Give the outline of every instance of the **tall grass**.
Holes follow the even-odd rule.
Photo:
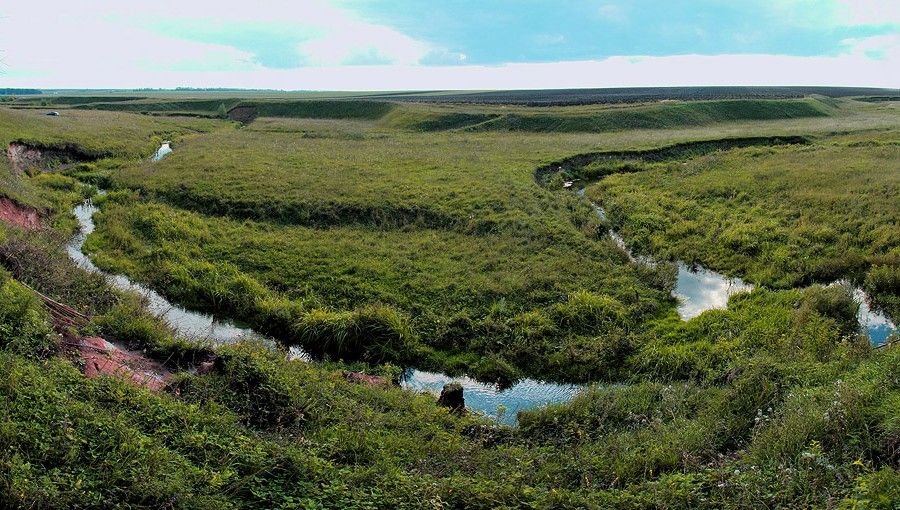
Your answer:
[[[632,266],[610,245],[591,236],[591,207],[570,194],[535,185],[533,169],[566,156],[596,151],[595,138],[497,134],[410,135],[370,126],[355,148],[332,132],[322,139],[231,131],[230,124],[216,123],[227,131],[186,141],[163,163],[122,170],[122,160],[86,165],[73,174],[145,191],[116,190],[102,199],[97,232],[86,245],[98,264],[149,282],[183,303],[248,318],[267,332],[292,335],[313,350],[369,363],[289,361],[283,351],[250,342],[210,350],[177,339],[132,296],[122,296],[73,267],[61,248],[74,224],[64,214],[85,192],[70,178],[58,175],[0,179],[0,191],[42,208],[52,229],[37,234],[4,229],[0,257],[14,279],[0,271],[0,508],[599,508],[665,509],[774,508],[893,508],[899,497],[900,353],[894,345],[872,350],[865,338],[853,335],[856,304],[841,286],[778,291],[761,289],[733,296],[727,307],[681,322],[667,296],[672,284],[671,266],[656,271]],[[878,162],[894,158],[894,131],[834,135],[809,147],[753,147],[646,165],[641,172],[605,177],[600,189],[616,224],[656,251],[670,246],[657,237],[663,231],[680,257],[692,253],[734,264],[773,251],[799,259],[832,249],[860,252],[845,263],[815,264],[818,274],[866,261],[867,286],[894,295],[892,209],[879,203],[896,186]],[[522,376],[603,380],[569,402],[521,413],[518,430],[439,407],[433,398],[386,385],[357,384],[344,378],[346,369],[395,376],[398,367],[377,365],[386,360],[467,372],[497,381]],[[111,378],[85,379],[71,360],[55,356],[48,318],[33,295],[15,278],[91,313],[95,319],[77,334],[100,334],[122,341],[179,370],[215,358],[196,373],[179,372],[165,392],[153,393]],[[225,196],[220,203],[299,203],[414,204],[462,221],[439,227],[356,219],[312,227],[225,212],[218,218],[158,202],[182,183],[193,196]],[[100,118],[137,148],[171,128],[170,120],[107,114],[79,118],[74,142],[91,145],[91,123]],[[711,139],[710,133],[686,132],[673,139],[660,133],[617,138],[619,146]],[[25,117],[21,130],[49,143],[62,135]],[[310,141],[304,167],[288,145]],[[721,225],[726,228],[709,244],[702,234]],[[219,152],[205,159],[191,152],[197,147]],[[791,129],[825,125],[803,120]],[[2,136],[16,138],[15,121]],[[257,146],[240,153],[238,140]],[[749,131],[770,135],[769,125]],[[285,128],[313,125],[292,120]],[[625,195],[621,186],[642,184]],[[114,152],[115,142],[96,145]],[[856,245],[850,228],[862,233]]]
[[[759,121],[830,116],[834,108],[814,98],[801,100],[735,100],[701,101],[620,107],[568,109],[551,109],[547,111],[528,111],[523,108],[508,114],[502,110],[483,109],[483,113],[436,112],[427,114],[420,118],[408,115],[397,117],[394,124],[415,130],[438,131],[453,129],[463,129],[475,131],[504,131],[554,133],[587,132],[595,133],[639,129],[672,129],[745,120]]]

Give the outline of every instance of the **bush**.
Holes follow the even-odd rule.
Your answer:
[[[570,294],[566,303],[557,304],[553,309],[554,318],[559,326],[575,332],[588,334],[623,326],[626,322],[627,312],[624,306],[617,300],[609,296],[596,294],[582,290]]]
[[[407,319],[391,307],[380,305],[372,305],[352,311],[343,311],[339,312],[317,309],[306,312],[294,326],[293,331],[295,337],[304,348],[316,354],[325,354],[353,360],[358,359],[376,363],[408,359],[415,350],[416,344]]]
[[[0,319],[0,347],[19,354],[35,357],[46,356],[54,347],[54,337],[49,322],[49,318],[39,298],[29,290],[13,280],[5,271],[0,271]]]
[[[856,479],[856,486],[853,494],[842,502],[840,508],[845,509],[888,510],[895,510],[900,499],[900,474],[897,470],[886,467],[879,470],[860,476]]]
[[[270,429],[279,429],[298,425],[304,418],[304,407],[293,395],[285,371],[280,368],[281,359],[279,354],[259,345],[245,343],[219,349],[215,365],[215,371],[207,377],[223,382],[228,391],[216,391],[211,395],[201,390],[206,387],[202,377],[196,379],[197,386],[192,386],[191,380],[186,380],[181,386],[185,398],[211,397],[242,417],[245,422],[255,427]],[[215,389],[215,384],[209,388]]]
[[[885,264],[873,266],[866,275],[865,282],[865,287],[874,293],[900,294],[900,264],[894,265]]]
[[[809,288],[803,292],[800,311],[810,310],[824,317],[832,319],[836,322],[842,333],[846,335],[853,335],[859,330],[858,313],[860,304],[855,299],[850,288],[844,285],[826,286],[817,285]]]

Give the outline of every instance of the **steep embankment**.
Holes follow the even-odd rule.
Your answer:
[[[477,112],[445,112],[427,111],[393,115],[392,125],[416,131],[439,131],[457,129],[472,131],[514,131],[547,133],[602,132],[636,129],[670,129],[737,121],[761,121],[828,116],[833,113],[834,108],[817,99],[810,98],[799,100],[734,100],[669,102],[621,107],[573,107],[535,110],[521,107],[509,112],[495,108]]]
[[[19,204],[7,197],[0,196],[0,222],[13,226],[29,230],[36,230],[42,227],[40,216],[35,209],[25,206]]]
[[[23,174],[33,170],[46,171],[74,163],[94,161],[105,156],[104,153],[87,150],[75,144],[44,144],[21,141],[13,141],[8,146],[6,154],[8,160],[13,171],[19,174]]]
[[[218,99],[159,101],[143,100],[85,104],[75,108],[140,113],[154,115],[181,115],[215,117],[227,116],[231,120],[247,124],[258,117],[333,119],[377,120],[389,113],[396,106],[391,102],[382,101],[340,100],[245,100],[224,98]]]
[[[621,151],[602,151],[575,155],[540,167],[535,170],[535,181],[543,186],[551,175],[562,172],[568,177],[586,179],[601,177],[598,175],[586,175],[590,172],[585,168],[594,162],[605,161],[658,162],[691,157],[697,157],[717,151],[756,146],[804,145],[809,143],[809,139],[802,136],[771,136],[769,137],[746,137],[684,142],[653,149]]]

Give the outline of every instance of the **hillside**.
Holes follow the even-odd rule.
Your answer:
[[[586,508],[595,509],[894,508],[900,499],[900,352],[896,333],[900,236],[897,214],[900,113],[896,102],[789,95],[710,99],[616,105],[527,106],[519,92],[472,95],[510,105],[416,102],[398,98],[269,98],[224,91],[209,97],[167,98],[95,94],[53,98],[58,118],[37,103],[0,107],[0,140],[8,150],[0,171],[0,508]],[[152,157],[164,141],[173,152]]]

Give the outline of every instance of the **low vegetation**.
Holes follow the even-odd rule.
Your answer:
[[[900,256],[900,217],[896,205],[900,176],[895,170],[900,153],[900,138],[895,130],[864,135],[825,138],[811,145],[744,149],[709,155],[683,162],[648,165],[622,173],[622,166],[608,170],[612,174],[587,191],[588,195],[604,204],[613,225],[636,251],[703,265],[764,285],[783,288],[848,279],[864,284],[898,316],[896,277]],[[585,170],[602,173],[599,166]]]
[[[19,204],[40,210],[45,230],[0,229],[0,508],[594,508],[599,509],[896,508],[900,484],[900,354],[894,342],[876,350],[858,332],[857,305],[848,286],[804,285],[847,271],[889,304],[897,300],[896,235],[896,113],[889,103],[836,102],[828,117],[725,122],[716,127],[613,132],[602,139],[586,133],[416,132],[386,124],[407,105],[393,106],[383,119],[260,118],[239,130],[233,122],[66,109],[59,118],[42,118],[39,112],[0,110],[0,138],[46,144],[69,143],[114,156],[48,173],[3,174],[0,192]],[[141,297],[115,291],[103,278],[74,267],[63,247],[76,224],[67,211],[97,186],[112,189],[96,199],[98,229],[85,246],[96,264],[150,284],[177,302],[243,320],[329,360],[311,363],[287,358],[285,347],[246,341],[220,346],[181,338],[144,308]],[[437,406],[434,398],[389,385],[352,382],[348,370],[395,379],[399,365],[438,369],[507,382],[523,375],[594,382],[569,402],[520,413],[516,428]],[[766,285],[685,322],[675,314],[672,267],[634,265],[602,232],[613,225],[641,253],[701,263]],[[154,358],[176,374],[158,393],[109,377],[86,379],[64,339],[97,334]],[[85,325],[60,327],[35,291],[89,315]],[[606,205],[610,219],[600,221],[587,201],[562,188],[568,178],[591,183],[586,194]],[[159,163],[146,161],[162,138],[174,140],[175,153]],[[777,263],[783,249],[802,265]],[[481,107],[453,107],[461,115],[478,115]],[[695,143],[740,137],[748,143]],[[850,133],[834,133],[835,121],[849,127]]]

